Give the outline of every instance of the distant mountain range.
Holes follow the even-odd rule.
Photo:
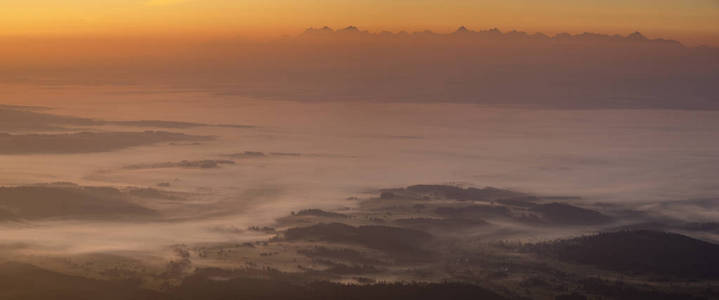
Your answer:
[[[56,83],[89,84],[105,83],[131,85],[141,83],[201,90],[224,95],[235,95],[266,99],[317,101],[447,102],[534,108],[589,109],[670,109],[719,110],[719,49],[707,47],[687,47],[674,40],[649,38],[638,32],[625,35],[611,35],[592,33],[550,35],[493,29],[476,31],[463,26],[450,33],[421,32],[371,32],[351,26],[337,30],[328,27],[310,28],[298,36],[262,42],[241,39],[219,41],[185,49],[176,58],[163,52],[156,59],[131,53],[123,54],[114,49],[108,49],[108,58],[89,63],[84,57],[70,58],[74,53],[61,56],[54,52],[38,56],[38,62],[56,56],[57,62],[47,62],[36,68],[20,68],[3,73],[0,77],[24,78],[30,82],[44,82],[52,78]],[[114,123],[123,126],[158,125],[164,127],[190,127],[200,125],[150,121]],[[118,56],[133,63],[119,63]],[[165,51],[161,46],[147,52]]]
[[[459,27],[456,31],[449,33],[436,33],[428,30],[409,33],[405,31],[396,32],[384,31],[374,33],[366,30],[360,30],[358,27],[352,26],[336,30],[326,26],[320,28],[307,28],[300,36],[301,38],[334,37],[377,38],[390,38],[394,39],[401,38],[407,39],[416,38],[459,38],[481,40],[511,40],[516,41],[523,40],[546,41],[569,41],[636,42],[659,44],[683,47],[681,43],[675,40],[663,39],[650,39],[639,32],[635,32],[624,36],[617,34],[612,35],[596,33],[586,32],[579,34],[559,33],[552,36],[540,32],[534,33],[529,33],[515,30],[503,32],[497,28],[485,30],[475,31],[463,26]]]

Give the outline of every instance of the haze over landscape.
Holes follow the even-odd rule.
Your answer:
[[[0,299],[719,299],[719,83],[719,2],[707,0],[679,1],[427,1],[162,1],[34,1],[0,1]]]

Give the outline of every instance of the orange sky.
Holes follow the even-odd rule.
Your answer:
[[[719,46],[719,0],[547,0],[543,1],[531,0],[338,0],[64,0],[0,0],[0,36],[91,35],[160,35],[199,36],[234,35],[253,36],[278,36],[284,34],[295,34],[307,27],[328,25],[334,27],[353,25],[370,30],[422,30],[449,31],[461,25],[476,29],[495,27],[507,30],[541,31],[553,34],[560,31],[577,32],[626,33],[640,31],[651,37],[675,38],[689,44],[709,44]]]

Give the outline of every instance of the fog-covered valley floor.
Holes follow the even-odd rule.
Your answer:
[[[430,103],[353,102],[268,100],[173,88],[38,86],[6,85],[0,99],[0,264],[0,277],[24,282],[20,273],[40,280],[72,282],[55,288],[58,294],[76,295],[71,286],[97,282],[130,293],[117,299],[200,298],[252,297],[263,288],[287,291],[273,295],[279,299],[304,294],[319,297],[356,286],[315,286],[317,282],[353,284],[404,293],[401,287],[376,283],[418,282],[427,297],[448,287],[430,285],[449,281],[460,285],[451,289],[492,299],[550,299],[561,294],[581,294],[621,299],[717,297],[719,274],[719,184],[719,112],[692,110],[608,109],[581,110],[522,108],[436,102]],[[22,287],[0,295],[22,297]],[[81,294],[92,298],[94,291],[84,290]],[[270,280],[259,286],[253,280]]]

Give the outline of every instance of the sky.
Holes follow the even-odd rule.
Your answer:
[[[160,35],[190,37],[227,36],[268,37],[297,34],[306,28],[319,26],[344,27],[352,25],[372,31],[426,30],[450,31],[462,25],[476,29],[498,27],[505,30],[541,31],[548,33],[566,32],[579,33],[586,31],[605,33],[626,33],[640,31],[650,36],[676,39],[689,44],[702,44],[719,45],[719,0],[548,0],[542,1],[530,0],[392,0],[186,0],[25,0],[0,0],[0,36],[128,36],[156,36]]]

